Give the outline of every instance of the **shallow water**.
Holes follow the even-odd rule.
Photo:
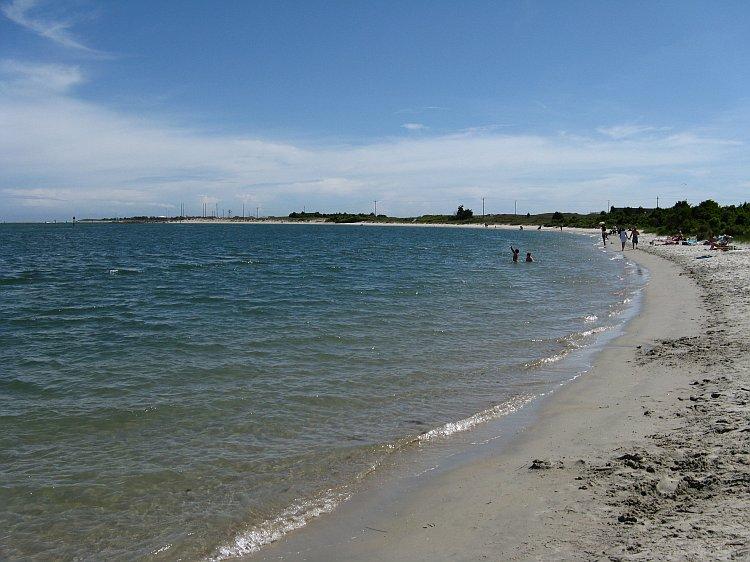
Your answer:
[[[589,237],[489,229],[387,228],[293,225],[77,225],[0,225],[0,471],[0,554],[3,558],[166,559],[232,556],[252,549],[315,512],[332,508],[350,484],[414,438],[428,441],[505,414],[564,379],[567,373],[553,367],[567,354],[616,324],[639,282],[628,262],[596,248]],[[534,252],[538,263],[510,263],[510,243]]]

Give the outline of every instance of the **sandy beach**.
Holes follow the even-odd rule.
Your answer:
[[[543,400],[532,423],[497,454],[432,477],[403,496],[389,500],[373,512],[342,509],[318,520],[258,553],[253,559],[326,561],[521,560],[593,559],[614,560],[724,560],[750,557],[750,426],[747,421],[750,387],[750,251],[719,253],[702,246],[649,246],[650,236],[643,236],[640,251],[627,251],[625,256],[651,272],[640,314],[629,323],[624,334],[606,347],[589,372]]]

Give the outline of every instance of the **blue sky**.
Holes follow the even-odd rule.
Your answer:
[[[601,210],[608,204],[643,206],[685,198],[695,202],[710,197],[726,203],[746,200],[750,191],[747,142],[750,113],[750,6],[745,2],[189,2],[0,0],[0,220],[10,220],[141,214],[174,214],[182,202],[190,213],[198,213],[204,202],[234,211],[260,206],[264,214],[282,214],[301,209],[369,211],[375,198],[381,211],[401,215],[451,211],[461,203],[477,210],[485,196],[488,212],[519,210]]]

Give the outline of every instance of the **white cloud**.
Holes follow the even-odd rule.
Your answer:
[[[47,93],[51,92],[64,93],[83,81],[84,77],[79,68],[73,66],[22,62],[10,60],[0,61],[0,78],[4,78],[0,85],[6,90],[13,90],[16,94],[33,95],[39,93]]]
[[[486,195],[489,211],[512,210],[514,199],[522,200],[526,210],[600,210],[610,198],[636,206],[650,202],[654,188],[665,198],[670,188],[681,192],[684,180],[698,196],[740,199],[746,191],[733,178],[746,178],[740,162],[747,162],[746,146],[731,140],[704,136],[690,131],[666,134],[656,131],[643,136],[504,134],[494,130],[470,130],[448,135],[426,135],[382,140],[357,145],[303,144],[273,141],[251,136],[211,134],[182,125],[113,111],[75,96],[73,88],[85,78],[76,67],[31,64],[8,61],[0,64],[0,197],[13,203],[1,211],[2,219],[149,213],[186,202],[189,212],[199,213],[203,203],[238,210],[243,201],[262,206],[267,213],[287,213],[305,205],[308,210],[369,210],[372,199],[378,199],[379,207],[397,215],[452,211],[458,202],[477,207],[470,202]],[[677,178],[698,169],[711,173],[712,187]]]
[[[103,55],[103,53],[90,48],[77,39],[71,30],[75,22],[73,19],[63,19],[41,14],[43,5],[39,0],[13,0],[0,6],[0,10],[8,19],[38,35],[65,47],[93,55]]]
[[[436,111],[449,111],[449,108],[440,106],[425,106],[418,108],[404,108],[394,112],[394,114],[398,115],[403,114],[419,114],[427,112]]]
[[[401,127],[410,131],[417,131],[426,130],[427,128],[424,124],[418,123],[405,123],[401,125]]]
[[[621,139],[641,135],[648,133],[663,132],[671,130],[671,127],[659,127],[640,125],[634,125],[622,125],[607,127],[601,127],[597,129],[598,132],[614,139]]]

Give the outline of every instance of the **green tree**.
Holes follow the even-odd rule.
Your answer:
[[[459,205],[455,217],[458,220],[467,220],[473,217],[473,211],[470,209],[464,209],[464,205]]]

